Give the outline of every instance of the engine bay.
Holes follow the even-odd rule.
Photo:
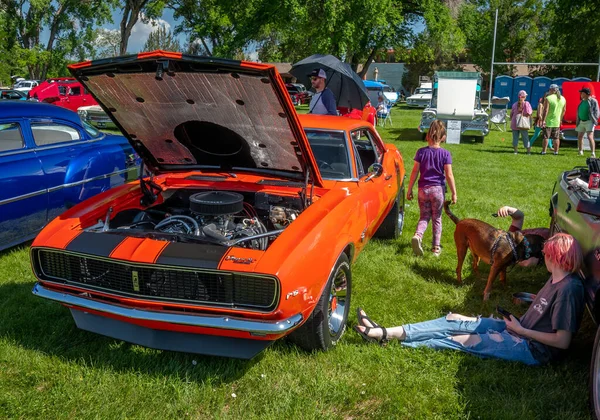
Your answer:
[[[302,210],[302,202],[299,197],[279,195],[263,192],[242,193],[241,192],[189,189],[180,189],[162,192],[164,200],[161,204],[143,209],[129,209],[121,211],[112,217],[112,207],[108,212],[105,219],[86,229],[85,231],[118,233],[133,236],[182,242],[218,244],[224,246],[237,246],[260,250],[266,250],[272,241],[299,216]]]

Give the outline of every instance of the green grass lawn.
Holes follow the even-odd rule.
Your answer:
[[[406,349],[394,342],[385,348],[366,343],[350,329],[335,349],[327,353],[309,354],[282,340],[251,361],[244,361],[160,351],[139,347],[76,329],[67,308],[32,296],[33,279],[26,245],[0,253],[0,418],[274,418],[310,418],[521,419],[576,419],[588,417],[587,400],[588,367],[595,328],[586,312],[582,330],[576,337],[570,357],[561,365],[534,368],[506,362],[480,359],[458,352]],[[488,266],[482,263],[478,279],[465,264],[463,285],[455,283],[456,262],[452,222],[444,215],[443,252],[439,259],[427,254],[422,258],[413,257],[410,245],[418,217],[417,202],[407,202],[405,231],[398,241],[371,241],[353,268],[353,291],[350,324],[356,323],[355,308],[360,305],[377,321],[388,326],[429,319],[451,312],[490,315],[497,303],[519,315],[526,309],[512,305],[510,295],[518,291],[536,292],[549,276],[543,268],[528,269],[517,267],[508,272],[507,287],[495,283],[490,302],[481,301]],[[510,222],[490,217],[504,203],[524,209],[527,227],[549,226],[548,205],[553,186],[560,172],[586,162],[572,145],[566,145],[559,156],[539,156],[540,141],[534,147],[534,155],[512,155],[511,133],[492,132],[482,144],[465,139],[462,144],[444,146],[451,150],[459,200],[453,211],[461,218],[478,218],[505,229]],[[425,145],[416,129],[421,111],[393,108],[393,125],[379,131],[386,142],[396,143],[403,155],[408,175],[416,149]],[[429,228],[424,238],[425,247],[430,249],[431,235]]]

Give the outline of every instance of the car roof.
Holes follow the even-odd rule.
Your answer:
[[[81,125],[79,114],[65,108],[49,104],[26,101],[2,101],[0,104],[0,118],[6,119],[7,118],[59,118]]]
[[[372,125],[366,121],[346,117],[329,115],[305,114],[299,114],[298,116],[303,128],[320,129],[341,130],[345,131],[367,126],[368,127],[372,127]]]

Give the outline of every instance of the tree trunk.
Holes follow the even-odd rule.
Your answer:
[[[140,13],[149,0],[125,0],[125,6],[123,12],[123,16],[120,25],[121,32],[120,55],[125,55],[127,52],[128,43],[133,27],[139,19]]]
[[[49,38],[47,44],[46,50],[52,55],[53,46],[59,27],[61,15],[67,11],[68,7],[66,4],[68,0],[63,1],[63,3],[59,3],[59,6],[54,15],[52,19]],[[41,69],[40,80],[44,80],[46,77],[48,68],[50,63],[47,62],[43,64]]]
[[[364,65],[359,74],[360,77],[363,78],[365,77],[368,71],[370,65],[378,49],[377,47],[373,47]]]

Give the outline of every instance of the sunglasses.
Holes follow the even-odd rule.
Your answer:
[[[312,81],[318,80],[319,78],[315,76],[311,76],[310,79]]]

